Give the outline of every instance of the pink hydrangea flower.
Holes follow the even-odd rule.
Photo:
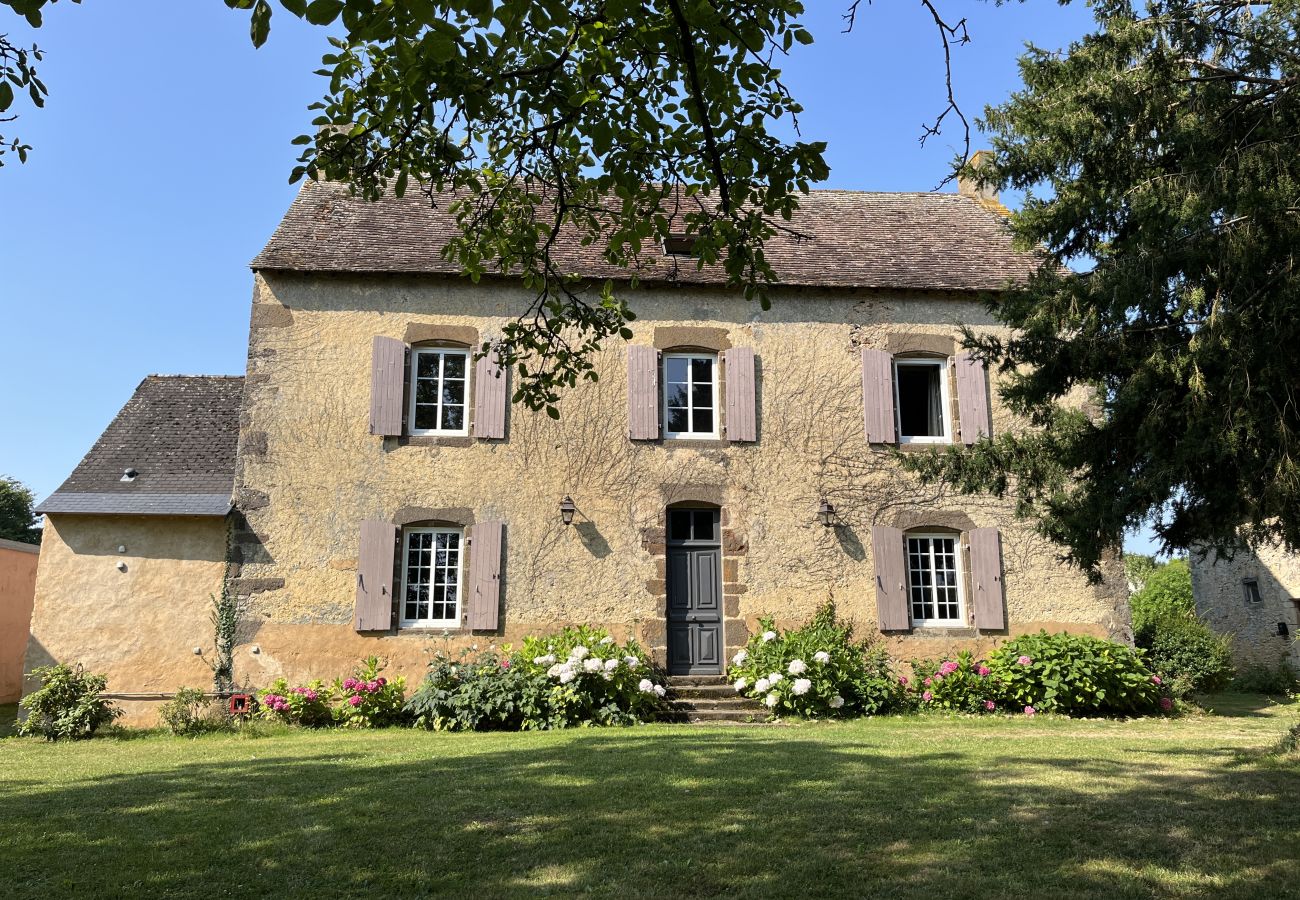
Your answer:
[[[933,698],[931,691],[927,691],[922,694],[922,699],[926,702],[930,702]]]
[[[978,668],[977,672],[980,677],[985,677],[989,675],[991,671],[987,666],[981,664]]]
[[[903,686],[907,686],[909,682],[907,676],[900,676],[898,680],[899,684]]]
[[[1152,675],[1150,680],[1153,684],[1158,685],[1162,685],[1162,679],[1156,675]]]
[[[387,682],[385,678],[381,676],[376,679],[377,684],[381,687],[386,686]]]
[[[348,690],[355,689],[358,683],[355,678],[346,678],[343,683],[343,687]]]
[[[1160,706],[1163,711],[1170,711],[1173,707],[1173,701],[1168,697],[1162,697],[1160,700]]]
[[[1035,708],[1028,705],[1024,707],[1024,715],[1029,716],[1035,716],[1036,712]]]
[[[925,686],[929,686],[932,684],[933,678],[928,676],[924,679],[923,683]]]
[[[951,661],[945,661],[941,666],[939,670],[939,675],[947,675],[957,671],[959,667],[958,663]]]
[[[1023,666],[1027,666],[1031,664],[1032,660],[1029,656],[1021,655],[1017,661],[1019,665]]]
[[[502,660],[500,665],[502,669],[509,669],[511,665],[511,661],[507,658]]]
[[[354,707],[359,705],[362,703],[362,699],[359,695],[355,695],[350,697],[348,701],[350,705]]]
[[[992,711],[996,708],[996,704],[991,700],[986,700],[983,704],[986,711]]]

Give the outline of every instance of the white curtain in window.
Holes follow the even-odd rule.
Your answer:
[[[939,366],[930,368],[930,382],[928,394],[929,398],[927,422],[928,427],[927,434],[934,436],[940,436],[945,433],[943,419],[941,392],[941,384],[940,380],[943,374],[943,368]]]

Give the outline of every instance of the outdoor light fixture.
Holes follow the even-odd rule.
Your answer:
[[[835,509],[825,498],[821,498],[820,504],[817,516],[818,521],[825,527],[831,527],[834,525]]]
[[[559,507],[563,525],[568,527],[572,524],[576,508],[574,503],[570,496],[566,495],[560,502]]]

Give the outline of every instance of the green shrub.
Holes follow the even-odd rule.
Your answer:
[[[334,719],[331,703],[330,690],[319,679],[308,684],[290,687],[286,679],[281,678],[258,694],[258,715],[268,720],[307,727],[321,727],[333,724]]]
[[[419,727],[443,730],[532,730],[591,725],[629,725],[658,717],[664,710],[665,687],[658,683],[648,655],[634,641],[620,646],[604,630],[573,626],[551,636],[527,638],[520,650],[509,654],[486,653],[474,659],[453,660],[440,656],[406,708]]]
[[[963,651],[953,660],[917,660],[912,662],[915,696],[921,708],[936,708],[971,713],[983,713],[995,711],[1003,694],[1001,683],[987,664],[973,660],[971,652]]]
[[[1230,640],[1216,634],[1196,618],[1174,614],[1148,623],[1137,642],[1138,646],[1146,651],[1146,661],[1150,669],[1161,677],[1168,692],[1176,697],[1182,698],[1194,693],[1212,693],[1224,689],[1232,679],[1234,672]]]
[[[1232,682],[1231,686],[1233,690],[1245,693],[1257,693],[1274,695],[1287,694],[1296,690],[1298,685],[1295,671],[1285,662],[1281,662],[1274,666],[1252,665],[1239,672]]]
[[[763,702],[776,716],[783,712],[810,717],[861,715],[885,712],[897,707],[903,699],[903,689],[892,671],[888,654],[881,642],[869,640],[854,641],[851,624],[838,621],[833,603],[826,603],[805,626],[779,633],[770,617],[760,619],[761,632],[733,657],[728,673],[737,692]]]
[[[174,698],[160,708],[160,718],[171,733],[180,736],[186,736],[229,729],[233,723],[222,702],[207,697],[202,689],[179,687]]]
[[[352,677],[336,680],[332,694],[339,702],[335,715],[337,722],[346,727],[384,727],[401,724],[405,721],[405,678],[400,676],[390,680],[380,674],[385,667],[378,657],[370,656],[355,670]]]
[[[1190,571],[1187,560],[1182,558],[1176,558],[1158,566],[1146,574],[1142,587],[1130,596],[1130,603],[1135,639],[1141,647],[1141,636],[1158,622],[1173,617],[1186,618],[1195,616]]]
[[[42,687],[21,700],[20,705],[27,718],[18,725],[19,735],[40,735],[48,740],[89,738],[99,728],[110,724],[123,713],[101,696],[107,682],[106,676],[85,673],[81,665],[58,664],[34,669],[31,674],[42,681]]]
[[[1092,637],[1065,633],[1053,634],[1042,632],[1014,637],[991,653],[988,664],[992,676],[999,680],[1006,705],[1027,712],[1051,712],[1069,715],[1119,714],[1144,714],[1173,707],[1169,698],[1163,696],[1158,677],[1148,669],[1138,652],[1124,645]]]

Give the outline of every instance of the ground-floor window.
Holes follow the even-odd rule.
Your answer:
[[[953,535],[909,534],[907,539],[908,582],[913,624],[937,624],[950,625],[963,623],[960,566],[957,537]]]
[[[403,596],[401,624],[405,626],[459,626],[460,620],[462,530],[451,528],[416,527],[406,529],[403,540]]]

